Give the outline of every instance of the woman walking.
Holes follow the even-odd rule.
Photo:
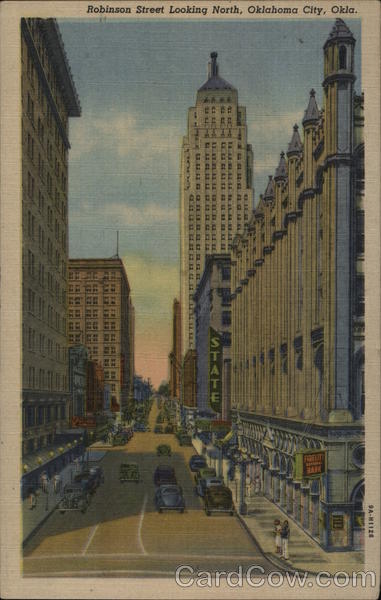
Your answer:
[[[274,520],[274,526],[275,544],[276,552],[277,554],[281,554],[281,533],[282,527],[279,519],[275,519],[277,520]]]

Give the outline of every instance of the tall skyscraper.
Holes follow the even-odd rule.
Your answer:
[[[208,80],[197,90],[196,105],[188,109],[188,126],[187,133],[183,140],[181,160],[181,307],[183,354],[190,348],[194,348],[194,314],[193,295],[204,268],[205,256],[210,253],[222,253],[228,251],[236,232],[242,232],[244,224],[249,220],[253,206],[252,174],[253,170],[253,154],[251,146],[247,142],[246,109],[238,104],[238,92],[232,85],[220,77],[217,62],[217,53],[212,51],[208,72]]]
[[[33,463],[26,457],[55,443],[55,436],[67,423],[69,416],[69,367],[66,330],[67,304],[68,230],[68,154],[70,146],[68,136],[69,117],[80,117],[81,109],[59,30],[55,19],[21,19],[22,158],[22,244],[23,248],[22,287],[23,300],[22,307],[23,344],[22,367],[23,407],[23,453],[26,473],[31,474]]]
[[[169,380],[170,394],[171,398],[180,398],[180,382],[181,360],[182,359],[181,352],[181,315],[180,302],[176,299],[174,299],[173,306],[172,329],[172,349],[169,355],[170,367],[170,376]]]
[[[133,400],[134,336],[134,312],[130,294],[130,287],[124,265],[120,258],[100,259],[79,259],[69,260],[69,343],[73,345],[83,344],[88,348],[90,359],[99,363],[104,368],[104,382],[110,386],[111,400],[119,404],[121,415],[125,415],[129,411],[128,402]]]

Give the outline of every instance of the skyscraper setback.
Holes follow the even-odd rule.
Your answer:
[[[188,128],[183,140],[181,160],[181,292],[183,353],[194,346],[194,314],[193,295],[203,271],[206,254],[227,252],[236,232],[242,232],[245,223],[249,220],[253,203],[252,177],[253,169],[253,154],[251,146],[247,142],[246,108],[238,104],[238,92],[232,85],[219,76],[216,52],[212,52],[208,72],[208,80],[197,90],[196,105],[188,109]]]

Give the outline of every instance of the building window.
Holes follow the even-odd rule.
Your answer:
[[[339,51],[339,69],[346,69],[347,67],[347,50],[345,46],[340,46]]]

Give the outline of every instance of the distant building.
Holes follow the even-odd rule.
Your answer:
[[[69,348],[69,384],[71,397],[70,416],[70,421],[73,416],[84,416],[86,412],[86,400],[87,378],[87,371],[88,351],[86,347],[80,345]]]
[[[197,406],[197,359],[196,350],[189,350],[185,355],[183,363],[183,387],[182,394],[183,392],[182,400],[185,407],[196,408]]]
[[[95,361],[89,360],[87,363],[87,382],[86,405],[86,413],[94,414],[103,412],[104,402],[104,373],[102,365]]]
[[[229,254],[215,254],[206,256],[205,268],[194,295],[195,319],[195,338],[197,358],[197,406],[199,410],[214,410],[221,419],[229,419],[230,397],[230,371],[231,321],[230,292],[231,263]],[[210,347],[211,329],[216,332],[221,347],[215,350],[220,351],[219,362],[213,365],[209,353],[214,349]],[[210,395],[214,391],[216,400],[220,405],[220,410],[215,410],[210,403]]]
[[[134,342],[134,312],[130,294],[130,288],[126,272],[122,260],[118,258],[103,259],[96,258],[92,259],[70,259],[69,264],[69,343],[74,344],[85,344],[89,349],[90,360],[96,361],[103,367],[105,384],[109,384],[111,391],[111,401],[114,408],[118,403],[122,416],[128,412],[128,404],[133,394]]]
[[[181,155],[180,187],[181,201],[181,273],[180,277],[181,287],[182,352],[195,347],[194,330],[194,315],[193,296],[204,268],[205,256],[209,254],[228,252],[236,232],[242,233],[244,224],[248,222],[253,208],[253,191],[252,187],[253,157],[252,149],[247,140],[246,108],[238,103],[238,90],[220,76],[217,61],[217,53],[213,51],[208,67],[208,79],[197,91],[196,104],[188,109],[187,132],[183,139]]]
[[[134,401],[139,403],[148,400],[152,394],[152,387],[151,383],[149,379],[143,379],[143,377],[136,375],[134,378]]]
[[[81,109],[57,22],[53,19],[22,18],[21,23],[21,53],[22,187],[22,447],[26,472],[32,469],[32,462],[27,460],[26,456],[54,444],[56,433],[67,426],[70,400],[69,383],[69,367],[66,331],[67,323],[68,207],[68,184],[69,118],[81,116]]]
[[[181,345],[181,312],[180,303],[176,298],[173,303],[172,334],[172,349],[169,356],[170,366],[169,393],[171,398],[180,398],[181,390],[181,366],[182,362]]]

